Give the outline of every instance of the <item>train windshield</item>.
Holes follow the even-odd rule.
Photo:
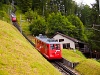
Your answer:
[[[56,50],[54,49],[59,50],[60,48],[60,44],[50,44],[50,49],[52,50]]]
[[[56,51],[58,49],[59,50],[60,49],[60,45],[58,44],[55,45]]]

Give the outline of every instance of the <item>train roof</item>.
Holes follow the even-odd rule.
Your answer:
[[[47,38],[47,36],[43,36],[41,33],[40,35],[35,37],[40,40],[41,40],[41,41],[46,43],[49,44],[60,44],[57,40],[53,39]]]
[[[13,17],[15,17],[17,16],[13,13],[11,13],[12,18]]]

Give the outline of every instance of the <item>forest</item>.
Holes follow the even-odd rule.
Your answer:
[[[99,4],[99,0],[96,0],[96,3],[90,5],[93,7],[91,7],[87,5],[82,4],[82,2],[79,6],[75,1],[71,0],[1,0],[0,3],[0,8],[2,11],[0,11],[0,20],[3,16],[4,12],[3,13],[2,7],[4,4],[9,5],[13,4],[20,9],[25,16],[26,20],[28,20],[29,24],[29,29],[31,32],[31,34],[36,36],[37,35],[41,33],[49,36],[50,37],[56,33],[56,32],[60,32],[67,35],[82,41],[88,44],[91,50],[93,50],[100,51],[100,37],[99,39],[100,33],[100,15]]]

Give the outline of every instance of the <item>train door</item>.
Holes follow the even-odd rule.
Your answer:
[[[49,44],[46,44],[45,42],[44,46],[44,50],[43,55],[45,55],[45,57],[49,59]]]
[[[49,46],[50,45],[46,44],[43,46],[45,47],[44,52],[47,57],[48,57],[49,53]]]
[[[45,43],[43,42],[41,42],[41,52],[43,55],[45,48]]]
[[[37,48],[40,52],[41,45],[39,40],[37,40]]]
[[[35,47],[38,48],[38,41],[39,40],[35,39]]]

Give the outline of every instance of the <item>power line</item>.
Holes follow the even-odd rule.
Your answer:
[[[100,32],[100,30],[97,29],[93,27],[93,29]]]
[[[100,26],[100,25],[93,25],[96,26]]]
[[[93,24],[93,28],[95,26],[100,26],[100,25]]]

